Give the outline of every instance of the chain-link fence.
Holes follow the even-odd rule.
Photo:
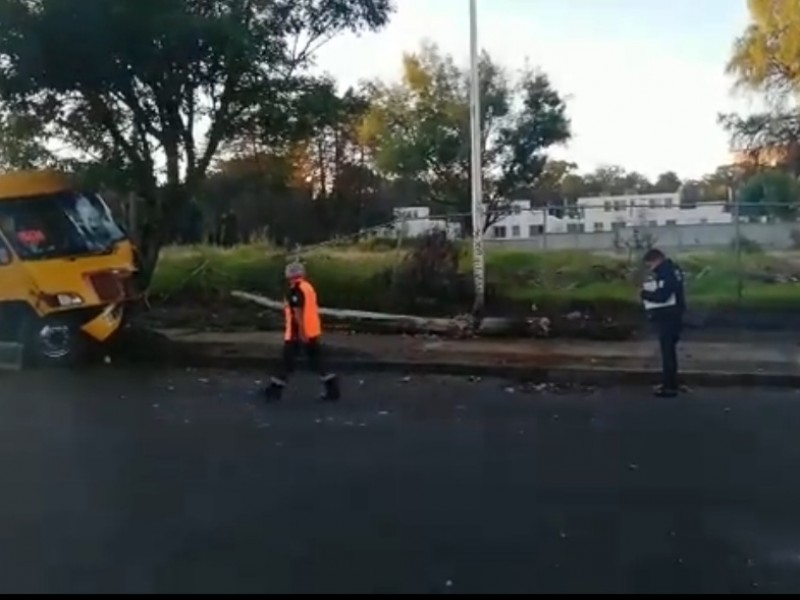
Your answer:
[[[568,206],[532,206],[527,202],[517,202],[499,211],[487,210],[485,236],[487,278],[491,289],[489,301],[522,309],[524,305],[557,304],[564,306],[623,307],[635,301],[642,272],[641,257],[648,249],[657,247],[677,261],[685,270],[687,291],[693,309],[711,319],[741,319],[742,312],[784,314],[800,306],[800,223],[793,205],[777,203],[741,204],[726,202],[705,202],[692,205],[681,204],[675,195],[655,195],[649,199],[599,198]],[[456,241],[471,236],[469,214],[431,214],[421,209],[401,209],[402,217],[387,227],[375,229],[371,234],[401,244],[421,237],[436,230]],[[470,244],[464,242],[462,252],[470,253]],[[471,261],[461,263],[468,270]]]
[[[668,203],[669,198],[655,196],[652,200],[631,202],[618,199],[592,199],[593,205],[532,207],[522,201],[500,211],[486,210],[485,251],[488,311],[493,314],[521,316],[544,312],[563,315],[594,315],[598,319],[642,318],[637,310],[639,285],[644,274],[641,259],[645,251],[656,246],[677,261],[685,271],[689,306],[707,320],[741,324],[742,315],[767,315],[774,327],[792,326],[789,319],[800,300],[800,224],[791,207],[780,204],[737,205],[728,203],[704,203],[693,206]],[[419,314],[453,314],[470,309],[472,289],[471,218],[470,214],[437,214],[425,208],[398,209],[395,221],[315,245],[289,249],[264,246],[169,251],[157,282],[165,297],[224,297],[224,290],[241,289],[280,298],[283,264],[294,257],[304,259],[328,306],[388,312],[415,311]]]

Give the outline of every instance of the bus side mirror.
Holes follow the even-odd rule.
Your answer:
[[[6,266],[12,262],[12,258],[11,254],[7,248],[0,243],[0,266]]]

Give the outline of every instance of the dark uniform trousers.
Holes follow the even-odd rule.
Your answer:
[[[679,320],[673,321],[671,319],[657,324],[659,341],[662,363],[662,384],[665,390],[678,390],[678,368],[677,345],[680,341],[682,325]]]
[[[317,374],[324,378],[326,374],[324,370],[320,338],[313,338],[304,343],[298,339],[286,340],[283,347],[282,360],[282,368],[277,376],[285,382],[296,370],[297,360],[300,354],[304,353],[308,361],[309,367]]]

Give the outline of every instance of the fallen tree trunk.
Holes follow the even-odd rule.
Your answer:
[[[472,317],[442,318],[431,318],[408,315],[382,313],[342,309],[320,308],[321,315],[335,321],[345,322],[353,328],[362,331],[394,333],[423,334],[423,333],[450,336],[462,336],[470,334],[474,330]],[[254,303],[265,308],[282,312],[284,308],[284,303],[258,295],[241,291],[233,291],[232,296],[238,299]]]
[[[546,338],[552,335],[550,319],[546,316],[526,318],[506,318],[498,317],[484,318],[477,322],[469,315],[452,318],[436,318],[343,309],[320,308],[320,314],[334,322],[334,329],[337,324],[346,325],[349,330],[365,333],[408,334],[416,335],[427,334],[461,338],[471,336],[502,337],[529,337]],[[268,309],[281,312],[285,309],[283,302],[242,291],[233,291],[232,296],[240,300],[251,302]]]

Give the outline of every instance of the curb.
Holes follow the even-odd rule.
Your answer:
[[[326,363],[331,370],[341,373],[376,372],[428,375],[443,375],[505,378],[533,382],[576,383],[605,386],[624,385],[649,385],[658,381],[660,373],[654,370],[629,367],[597,367],[575,366],[544,367],[520,364],[506,365],[502,364],[434,361],[426,362],[356,357],[347,359],[333,358]],[[135,364],[187,368],[211,368],[227,370],[246,369],[270,371],[280,364],[276,356],[238,355],[234,352],[227,353],[218,346],[172,343],[167,352],[123,360]],[[696,387],[739,387],[800,388],[800,373],[708,371],[687,370],[681,372],[682,384]]]

